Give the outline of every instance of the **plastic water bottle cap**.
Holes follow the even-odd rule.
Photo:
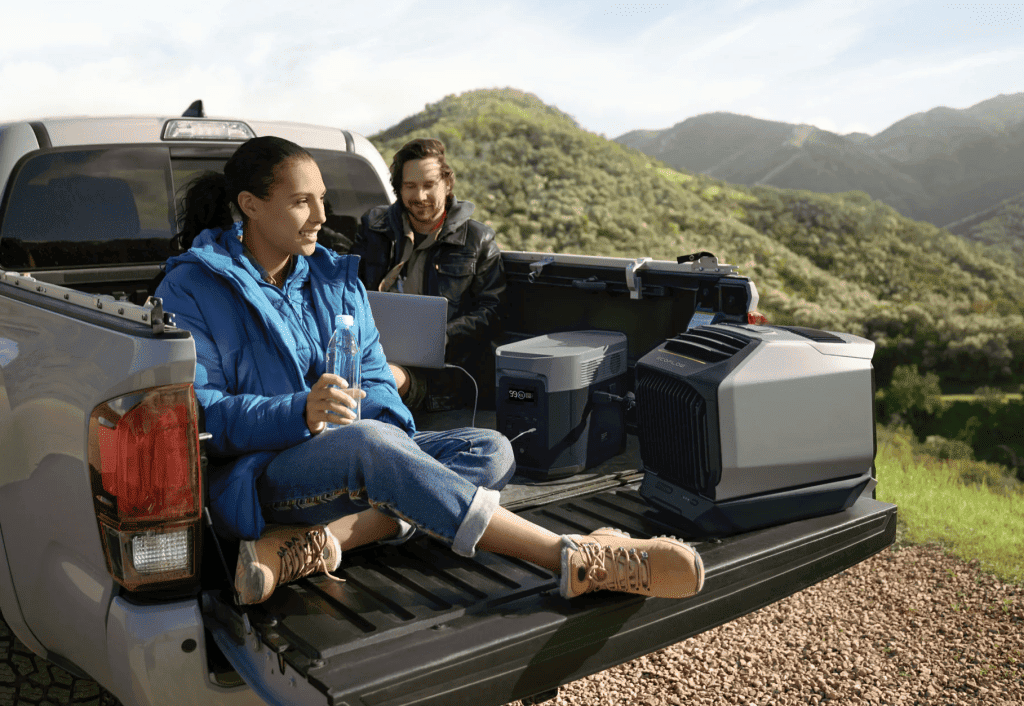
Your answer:
[[[354,326],[354,316],[345,314],[343,315],[339,315],[340,321],[346,326],[350,327]]]

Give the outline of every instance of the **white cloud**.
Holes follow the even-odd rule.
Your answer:
[[[192,66],[155,78],[146,72],[140,72],[137,65],[123,58],[87,62],[75,67],[60,70],[37,61],[31,61],[6,64],[0,69],[0,85],[14,94],[35,94],[35,100],[18,113],[3,116],[14,119],[72,114],[178,114],[197,98],[206,98],[207,106],[218,103],[217,97],[228,103],[240,103],[244,100],[239,88],[241,83],[236,71],[230,67],[203,68]]]
[[[0,62],[27,53],[43,52],[54,46],[61,47],[63,52],[107,46],[104,23],[96,21],[84,21],[78,22],[61,19],[56,19],[47,23],[45,38],[40,37],[39,33],[28,30],[36,20],[21,21],[5,12],[5,21],[0,30]]]
[[[174,114],[201,97],[210,114],[323,123],[373,134],[449,94],[473,89],[509,86],[531,92],[575,117],[584,128],[614,136],[635,128],[664,128],[696,114],[723,110],[788,122],[807,122],[842,133],[858,130],[874,133],[910,113],[943,104],[963,107],[1001,92],[1023,91],[1024,52],[1010,45],[974,52],[933,43],[886,48],[878,39],[899,31],[892,17],[928,6],[906,0],[839,3],[810,0],[786,3],[746,0],[680,4],[642,18],[619,18],[598,2],[464,2],[456,11],[440,0],[402,0],[384,3],[314,1],[299,5],[265,1],[205,0],[200,7],[99,0],[87,4],[58,1],[36,9],[26,5],[8,14],[0,31],[0,119],[56,114],[131,112]],[[47,32],[25,32],[45,18]]]
[[[929,60],[920,58],[907,68],[895,71],[892,80],[899,82],[916,82],[925,79],[947,79],[966,72],[973,72],[979,69],[998,65],[1019,64],[1024,60],[1024,50],[1000,50],[965,56],[939,56]],[[884,62],[890,64],[895,62]]]

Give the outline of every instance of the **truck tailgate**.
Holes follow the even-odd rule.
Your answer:
[[[428,537],[417,538],[401,547],[376,547],[347,554],[337,575],[347,580],[337,584],[322,576],[281,587],[264,605],[239,608],[224,594],[209,592],[202,596],[209,630],[238,672],[268,703],[353,704],[502,704],[561,685],[672,644],[753,611],[848,568],[890,545],[896,536],[896,506],[861,497],[849,510],[698,544],[707,572],[703,592],[681,601],[600,592],[568,601],[558,596],[557,577],[530,564],[483,552],[471,559],[459,557]],[[611,524],[640,537],[672,533],[631,485],[561,500],[519,514],[558,533],[584,533]]]

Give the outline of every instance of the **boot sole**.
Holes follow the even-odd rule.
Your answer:
[[[238,565],[237,565],[234,585],[238,602],[243,605],[249,605],[259,603],[269,597],[263,595],[265,591],[265,574],[259,567],[258,558],[254,549],[255,541],[244,541],[240,543]],[[255,588],[255,592],[247,589]]]

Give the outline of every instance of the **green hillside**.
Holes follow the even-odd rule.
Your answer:
[[[951,231],[968,239],[983,244],[994,259],[1007,260],[1012,261],[1019,271],[1024,270],[1024,193],[1013,198],[1007,199],[987,210],[949,226]]]
[[[457,176],[456,195],[477,204],[475,217],[493,226],[504,249],[675,259],[677,255],[708,249],[755,281],[762,298],[759,307],[772,321],[847,331],[871,337],[880,347],[875,359],[880,387],[896,364],[913,363],[938,373],[946,384],[1007,384],[1024,382],[1024,278],[1009,265],[987,257],[983,248],[927,223],[912,221],[860,192],[833,194],[731,185],[705,176],[679,172],[641,153],[581,129],[571,117],[529,94],[508,89],[475,91],[446,98],[372,138],[388,162],[405,140],[432,135],[444,141]]]

